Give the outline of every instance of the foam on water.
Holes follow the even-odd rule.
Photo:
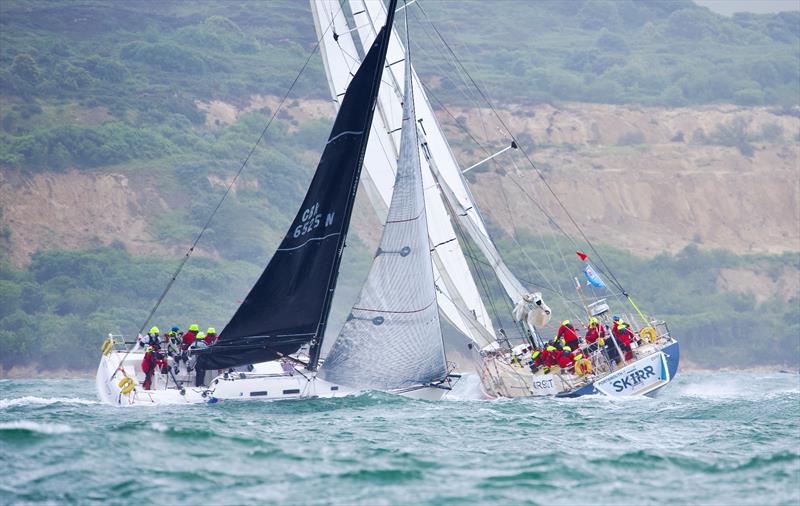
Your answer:
[[[19,421],[0,423],[0,432],[5,431],[23,431],[46,434],[64,434],[74,432],[73,428],[64,424],[52,424],[21,420]]]
[[[800,504],[800,449],[798,445],[800,398],[796,375],[722,373],[681,375],[657,397],[620,402],[598,397],[575,399],[532,398],[495,401],[456,400],[445,402],[416,401],[373,391],[350,397],[269,402],[221,402],[213,405],[159,406],[149,409],[119,409],[90,401],[94,387],[92,381],[12,381],[0,385],[4,409],[0,409],[0,503],[30,502],[127,504],[152,501],[164,490],[166,503],[241,504],[519,504],[745,504]],[[469,397],[477,384],[467,375],[453,394]]]
[[[60,403],[67,404],[92,405],[99,404],[99,401],[80,398],[61,398],[57,397],[45,398],[34,396],[26,396],[20,398],[0,399],[0,409],[4,409],[17,406],[32,405],[47,405]]]

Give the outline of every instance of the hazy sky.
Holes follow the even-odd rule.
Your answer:
[[[785,11],[795,11],[800,10],[800,0],[695,0],[696,4],[706,7],[714,11],[724,15],[731,15],[737,12],[770,13]]]

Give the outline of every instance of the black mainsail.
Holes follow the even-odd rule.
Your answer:
[[[353,207],[379,89],[397,1],[391,0],[386,21],[348,87],[325,148],[303,203],[286,235],[264,271],[221,334],[216,344],[204,350],[198,358],[198,368],[203,369],[218,369],[273,360],[296,352],[304,344],[312,342],[310,368],[315,370],[338,276],[339,267]]]

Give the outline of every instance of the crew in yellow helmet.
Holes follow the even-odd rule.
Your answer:
[[[199,330],[198,324],[191,324],[188,331],[183,335],[181,347],[184,351],[194,344],[198,334]]]
[[[587,349],[587,354],[595,351],[598,347],[597,340],[603,340],[606,336],[606,331],[605,326],[600,324],[597,318],[591,316],[585,337],[585,342],[590,345]]]
[[[579,337],[577,333],[572,325],[569,320],[563,320],[558,330],[556,337],[562,340],[565,346],[568,346],[572,349],[577,349],[580,344]]]
[[[545,356],[541,351],[537,350],[533,352],[531,357],[530,366],[532,372],[535,373],[539,370],[539,368],[545,364]]]
[[[214,327],[209,327],[206,332],[206,340],[208,344],[213,344],[217,339],[218,338],[216,330]]]

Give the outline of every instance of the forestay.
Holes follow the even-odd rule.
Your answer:
[[[359,297],[320,371],[323,378],[334,383],[355,387],[389,390],[431,383],[445,378],[447,372],[429,246],[414,105],[411,72],[407,70],[399,160],[393,194],[381,240],[366,281]]]
[[[302,345],[313,341],[310,367],[314,368],[318,345],[324,331],[338,274],[338,269],[355,197],[383,69],[394,10],[390,8],[385,26],[370,48],[362,64],[350,82],[321,159],[302,205],[280,245],[264,271],[219,337],[218,342],[199,357],[199,368],[217,369],[272,360],[296,352]]]

